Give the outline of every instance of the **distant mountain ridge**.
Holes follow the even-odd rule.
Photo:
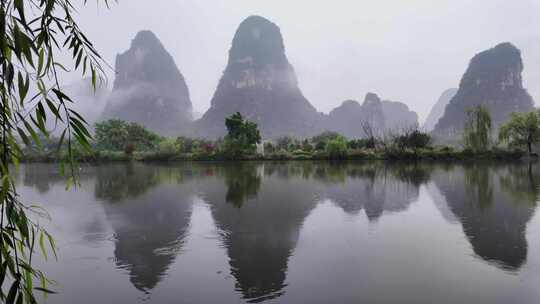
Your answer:
[[[345,101],[339,106],[333,109],[329,114],[327,118],[326,125],[326,130],[337,132],[349,138],[361,138],[366,136],[361,125],[368,122],[374,131],[381,132],[386,128],[382,102],[378,96],[374,93],[367,93],[362,105],[358,102],[354,100],[349,100]]]
[[[410,109],[407,105],[401,102],[384,100],[382,102],[382,107],[385,120],[386,129],[395,132],[397,132],[403,129],[411,128],[415,128],[419,126],[418,118],[418,114]]]

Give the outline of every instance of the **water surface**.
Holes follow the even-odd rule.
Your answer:
[[[525,163],[411,164],[376,162],[325,163],[327,162],[244,163],[110,164],[96,166],[84,165],[80,171],[80,188],[67,190],[56,165],[34,164],[22,166],[19,178],[19,190],[26,201],[40,203],[49,211],[53,221],[40,220],[56,238],[59,248],[59,260],[43,263],[42,269],[58,283],[54,287],[59,293],[44,300],[49,303],[296,303],[540,303],[540,218],[535,215],[540,191],[540,165]]]

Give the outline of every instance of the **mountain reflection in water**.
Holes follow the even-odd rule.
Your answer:
[[[226,252],[230,276],[234,279],[234,291],[247,302],[262,302],[280,298],[296,285],[288,279],[289,262],[299,243],[306,219],[319,205],[330,203],[354,217],[365,217],[369,223],[377,223],[387,215],[404,213],[419,201],[423,188],[448,223],[461,225],[465,236],[477,258],[506,272],[518,272],[527,263],[528,249],[526,231],[535,211],[539,194],[540,172],[537,164],[492,164],[488,163],[460,164],[364,162],[330,163],[322,162],[285,162],[267,163],[243,162],[239,163],[196,163],[150,164],[132,163],[83,166],[80,172],[82,190],[91,191],[104,216],[96,215],[81,226],[85,235],[101,235],[110,229],[115,267],[128,275],[130,283],[138,290],[150,294],[173,272],[172,265],[182,257],[187,240],[191,237],[190,228],[194,204],[201,201],[207,206],[216,229],[220,246]],[[34,197],[45,197],[56,186],[64,186],[55,165],[29,164],[22,167],[19,177],[23,185],[22,194]],[[77,191],[69,193],[77,200]],[[88,237],[83,241],[92,242]],[[328,250],[347,250],[337,248]]]

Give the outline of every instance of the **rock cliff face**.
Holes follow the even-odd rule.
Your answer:
[[[278,26],[266,19],[258,16],[251,16],[241,23],[234,37],[229,54],[228,64],[220,81],[211,103],[211,107],[195,125],[194,130],[195,134],[207,137],[214,137],[223,136],[226,131],[224,123],[226,117],[236,112],[240,112],[246,118],[258,124],[264,138],[272,138],[284,135],[307,136],[317,133],[318,123],[322,117],[303,95],[299,88],[295,72],[285,54],[285,49],[282,36]]]
[[[140,31],[132,42],[129,50],[122,54],[117,55],[115,68],[117,73],[112,93],[103,115],[103,119],[117,118],[132,122],[137,122],[162,135],[175,135],[184,133],[188,123],[192,121],[192,105],[190,100],[189,91],[183,76],[178,69],[172,57],[153,33],[149,31]]]
[[[405,103],[384,100],[382,102],[382,107],[386,125],[386,129],[394,131],[398,131],[404,128],[409,128],[418,126],[418,116],[416,112],[409,110],[408,106]]]
[[[523,65],[520,50],[509,43],[502,43],[493,48],[480,53],[473,57],[462,79],[457,93],[446,107],[443,115],[434,128],[434,134],[439,137],[455,137],[461,133],[466,119],[466,109],[480,104],[485,105],[489,110],[495,127],[506,121],[511,112],[525,112],[533,109],[533,99],[523,87],[522,80]]]
[[[341,105],[330,112],[327,118],[326,129],[328,130],[337,132],[349,138],[361,138],[365,136],[362,127],[363,122],[367,122],[372,126],[374,131],[379,132],[383,132],[386,127],[382,103],[379,97],[373,93],[368,93],[365,98],[364,102],[361,106],[357,101],[351,100],[344,101]]]
[[[425,122],[423,128],[428,132],[432,132],[435,126],[439,120],[443,115],[446,107],[450,101],[456,94],[458,90],[457,88],[451,88],[444,91],[440,97],[437,102],[432,108]]]

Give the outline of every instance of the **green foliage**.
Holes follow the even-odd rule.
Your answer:
[[[312,152],[314,148],[313,147],[309,141],[310,140],[306,139],[302,142],[302,150],[306,152]]]
[[[17,170],[20,159],[24,157],[24,152],[19,140],[27,146],[42,150],[42,139],[50,137],[46,126],[47,120],[56,121],[56,129],[61,129],[61,135],[58,141],[58,148],[66,146],[67,159],[70,165],[70,176],[68,186],[76,182],[76,171],[74,167],[74,149],[75,143],[86,152],[91,150],[90,142],[91,138],[86,122],[82,116],[70,108],[73,101],[62,89],[58,81],[61,77],[62,71],[67,71],[59,61],[59,53],[66,52],[75,70],[81,71],[83,75],[90,75],[94,87],[103,74],[101,68],[102,60],[89,39],[83,34],[74,18],[74,4],[72,0],[27,1],[17,0],[2,0],[0,6],[0,69],[1,73],[0,92],[1,103],[0,126],[0,204],[0,247],[2,251],[0,267],[0,303],[37,303],[34,294],[35,290],[51,293],[46,287],[47,281],[42,272],[34,268],[32,257],[40,251],[43,256],[47,257],[47,247],[56,250],[54,240],[28,213],[37,216],[45,216],[43,210],[27,206],[21,201],[16,189],[12,169]],[[64,164],[60,171],[64,174]]]
[[[401,150],[410,149],[416,152],[420,149],[423,149],[428,147],[431,141],[431,137],[429,134],[422,132],[417,129],[415,129],[410,132],[406,132],[402,135],[398,136],[394,139],[394,144]]]
[[[346,139],[342,136],[339,136],[335,138],[330,140],[329,140],[326,146],[326,151],[328,154],[329,158],[334,159],[345,159],[347,156],[347,143]]]
[[[176,142],[179,148],[181,153],[192,153],[194,149],[194,147],[198,145],[197,141],[198,140],[190,138],[181,136],[176,139]]]
[[[99,149],[115,151],[121,151],[126,149],[130,145],[134,145],[134,150],[141,151],[145,151],[157,148],[162,139],[160,136],[148,130],[142,125],[135,123],[130,123],[120,120],[113,119],[95,124],[95,135],[96,145]]]
[[[311,142],[314,146],[314,150],[317,151],[325,151],[327,150],[327,146],[330,141],[335,140],[341,137],[344,139],[339,133],[330,131],[326,131],[322,133],[311,138]]]
[[[326,148],[326,142],[322,141],[320,141],[316,143],[314,149],[317,151],[324,151]]]
[[[348,148],[353,150],[358,149],[375,149],[376,145],[376,141],[375,138],[371,137],[371,138],[360,139],[352,140],[348,141],[347,146],[348,144]]]
[[[135,123],[126,123],[127,135],[127,143],[135,145],[136,149],[142,151],[151,150],[157,148],[159,144],[163,139],[162,137],[150,131],[143,126],[139,124]]]
[[[532,145],[540,141],[540,111],[536,110],[528,113],[512,113],[509,121],[501,126],[499,132],[499,139],[502,141],[507,143],[511,146],[519,147],[526,146],[529,153],[532,153]]]
[[[342,137],[341,136],[339,133],[330,131],[326,131],[322,133],[311,138],[311,143],[312,141],[315,145],[316,144],[320,142],[326,143],[325,144],[331,140],[337,139],[338,137]]]
[[[231,203],[234,207],[240,208],[246,201],[255,197],[259,191],[261,184],[261,178],[257,172],[255,164],[249,162],[245,163],[242,163],[233,167],[226,166],[224,169],[225,182],[227,186],[227,191],[225,199],[227,203]]]
[[[350,149],[355,150],[360,148],[360,146],[357,140],[351,140],[349,141],[348,141],[347,145],[348,149]]]
[[[279,137],[276,141],[276,147],[278,150],[289,151],[291,150],[291,146],[293,145],[294,140],[292,137],[288,136],[282,136],[284,137]]]
[[[172,139],[165,139],[160,142],[158,146],[158,150],[160,153],[173,154],[179,153],[181,151],[181,147],[180,143],[176,140]]]
[[[467,111],[467,119],[464,130],[463,139],[464,145],[465,147],[474,151],[484,151],[488,150],[491,142],[491,137],[492,123],[490,114],[486,107],[482,105],[480,105],[468,110]]]
[[[114,119],[99,123],[96,123],[95,128],[95,138],[98,148],[106,150],[118,151],[122,151],[127,143],[127,139],[128,135],[126,127],[127,123],[121,120]]]
[[[261,136],[256,124],[243,118],[241,114],[237,112],[225,120],[225,124],[227,128],[228,132],[224,140],[224,145],[223,149],[224,153],[230,157],[241,157],[242,155],[255,153],[257,144],[261,142]]]

